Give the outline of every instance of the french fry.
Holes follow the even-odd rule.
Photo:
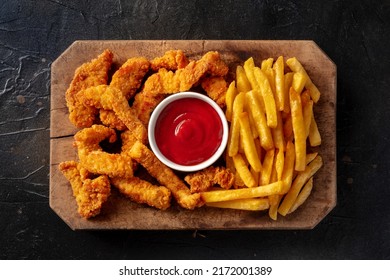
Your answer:
[[[304,73],[300,72],[295,72],[293,76],[292,85],[292,86],[297,93],[300,95],[304,87],[308,77]]]
[[[317,124],[314,117],[314,114],[312,114],[312,117],[309,132],[309,141],[311,146],[313,147],[321,145],[322,140],[318,128]]]
[[[291,58],[287,59],[286,63],[293,72],[300,72],[304,74],[307,78],[305,85],[306,88],[310,90],[310,94],[314,103],[317,103],[320,98],[320,92],[318,89],[311,80],[306,71],[302,65],[298,60],[296,57]]]
[[[237,88],[238,92],[247,92],[251,90],[252,88],[250,83],[246,75],[244,68],[240,65],[236,67],[236,74]]]
[[[250,171],[255,181],[255,185],[258,186],[259,184],[259,178],[260,172],[256,172],[253,168],[254,167],[250,166]]]
[[[276,89],[275,82],[275,73],[273,68],[267,68],[266,70],[262,70],[264,74],[265,74],[268,79],[272,92],[274,95],[274,100],[275,98]],[[276,101],[275,99],[275,104],[277,104]],[[278,108],[277,109],[278,111]]]
[[[316,158],[318,154],[317,152],[312,152],[314,153],[310,153],[306,155],[306,165],[307,165],[311,162]]]
[[[283,184],[280,180],[277,182],[266,185],[250,188],[234,189],[203,192],[201,193],[201,197],[205,203],[215,202],[220,201],[227,201],[239,199],[255,198],[260,197],[267,197],[275,194],[279,194],[282,188]]]
[[[291,186],[294,173],[295,155],[295,148],[294,144],[290,141],[288,141],[286,147],[286,152],[284,160],[284,164],[282,176],[283,185],[282,194],[284,194],[288,192]]]
[[[256,186],[256,182],[252,175],[252,174],[247,166],[243,157],[241,154],[236,154],[233,158],[234,165],[236,170],[240,176],[244,183],[247,187],[251,188]]]
[[[276,154],[275,159],[275,169],[278,181],[282,180],[282,176],[284,167],[284,151],[279,149]]]
[[[269,199],[269,210],[268,212],[269,216],[271,219],[276,221],[277,219],[278,207],[280,203],[282,195],[270,195],[268,199]]]
[[[206,203],[207,206],[221,208],[225,208],[243,210],[254,211],[258,211],[265,210],[269,208],[269,199],[267,198],[249,198],[247,199],[239,199],[227,201],[212,202]]]
[[[243,112],[239,115],[240,131],[240,135],[242,138],[244,151],[247,159],[249,163],[257,173],[261,171],[261,164],[259,156],[258,156],[255,144],[251,130],[249,121],[249,117],[247,112]]]
[[[247,100],[250,113],[251,113],[255,121],[256,128],[260,137],[261,145],[264,149],[268,150],[274,148],[274,142],[273,144],[272,134],[270,129],[267,125],[265,114],[262,108],[258,99],[258,98],[253,91],[249,91],[246,95]]]
[[[299,172],[292,185],[290,189],[285,196],[278,210],[279,214],[285,216],[291,208],[295,201],[296,201],[297,197],[303,186],[322,166],[323,162],[321,156],[317,156],[305,169],[305,171]]]
[[[275,152],[274,148],[266,152],[262,166],[262,171],[260,175],[259,183],[260,185],[264,185],[269,184],[271,177],[272,170]]]
[[[289,92],[289,90],[292,84],[293,76],[294,73],[293,72],[289,72],[284,75],[284,90],[285,102],[284,111],[285,113],[289,113],[290,111]]]
[[[281,113],[280,111],[277,111],[277,125],[276,127],[271,129],[271,131],[273,138],[274,146],[280,150],[284,151],[285,149],[285,142],[283,128],[283,124],[282,120]]]
[[[303,116],[305,127],[305,131],[306,139],[309,135],[312,118],[313,110],[313,102],[314,101],[310,100],[306,102],[305,102],[301,105],[303,105],[302,112],[303,110]]]
[[[305,165],[306,159],[306,145],[305,128],[302,110],[302,106],[300,96],[295,91],[292,86],[290,89],[290,104],[293,130],[294,134],[295,146],[296,157],[295,168],[296,171],[302,171],[305,169],[306,163]]]
[[[232,119],[230,129],[230,137],[228,145],[228,154],[232,157],[237,154],[239,149],[240,133],[239,121],[238,117],[241,112],[243,112],[245,98],[245,94],[246,93],[242,92],[238,94],[234,100],[233,104]]]
[[[261,63],[261,69],[264,71],[271,68],[273,64],[274,59],[271,57],[267,59],[264,59]]]
[[[269,81],[267,77],[262,71],[260,68],[256,67],[254,69],[254,75],[256,80],[260,87],[261,93],[263,97],[265,110],[267,118],[267,125],[272,128],[275,128],[277,125],[276,105],[275,102],[274,95],[271,88]]]
[[[225,111],[226,119],[229,121],[233,120],[232,119],[233,103],[235,98],[237,94],[237,90],[235,85],[235,81],[232,81],[230,84],[226,93],[226,98],[225,96],[226,104],[226,113]]]
[[[275,75],[275,99],[277,108],[280,112],[285,110],[285,86],[284,65],[284,61],[283,56],[279,56],[277,60],[275,62],[273,66],[274,71]]]
[[[312,176],[304,186],[298,196],[296,200],[288,212],[288,214],[292,213],[293,212],[305,202],[309,196],[312,190],[313,186],[313,178]]]
[[[251,86],[251,89],[256,91],[260,93],[260,87],[256,79],[255,78],[254,72],[255,64],[252,56],[244,62],[244,66],[243,67],[245,71],[246,76]]]

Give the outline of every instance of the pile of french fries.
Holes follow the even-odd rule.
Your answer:
[[[258,211],[268,209],[269,215],[273,220],[277,219],[278,213],[284,216],[294,211],[305,202],[313,187],[313,176],[322,166],[322,158],[310,148],[321,145],[321,138],[313,112],[313,106],[318,102],[320,95],[318,88],[314,85],[301,63],[294,57],[286,60],[281,56],[274,62],[273,57],[263,60],[260,67],[256,66],[252,56],[236,68],[236,79],[229,86],[226,97],[226,117],[230,124],[229,139],[226,154],[226,166],[235,173],[235,189],[225,190],[215,190],[201,193],[207,206]]]

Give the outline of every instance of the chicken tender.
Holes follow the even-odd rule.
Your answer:
[[[152,70],[157,72],[159,69],[163,68],[174,71],[178,69],[186,67],[188,65],[189,61],[188,59],[182,50],[169,50],[161,57],[154,58],[151,62],[151,68]]]
[[[226,103],[226,94],[228,87],[228,85],[224,77],[209,77],[202,79],[201,85],[204,90],[206,91],[207,95],[217,103],[221,108],[225,107]]]
[[[147,141],[147,131],[145,127],[142,123],[137,117],[133,109],[129,105],[127,100],[120,90],[114,87],[109,86],[105,85],[99,85],[101,86],[91,87],[82,91],[77,94],[77,96],[85,105],[107,110],[113,110],[118,117],[126,126],[129,130],[133,132],[137,139],[144,143],[148,142]]]
[[[137,91],[140,87],[143,79],[147,73],[149,69],[150,63],[145,57],[136,57],[128,59],[113,75],[111,82],[109,87],[114,87],[120,90],[127,100],[131,99],[135,95]],[[100,109],[99,112],[100,121],[105,125],[120,131],[126,130],[126,126],[124,122],[120,119],[114,111],[105,109]]]
[[[123,94],[127,100],[133,97],[136,91],[141,87],[142,81],[149,69],[150,63],[145,57],[134,57],[127,60],[113,75],[110,84],[111,87],[115,87],[119,89]]]
[[[152,176],[157,179],[158,182],[170,190],[180,206],[187,209],[193,209],[202,205],[201,197],[199,193],[195,194],[191,194],[190,190],[185,184],[170,168],[166,166],[156,157],[152,151],[143,144],[141,142],[137,141],[133,146],[130,151],[130,156],[144,167],[148,172]]]
[[[163,94],[171,94],[183,91],[189,91],[204,75],[217,76],[225,76],[228,72],[228,67],[222,60],[219,53],[210,51],[197,61],[192,61],[184,68],[179,69],[174,72],[162,68],[156,73],[152,75],[145,81],[143,89],[135,97],[133,107],[138,117],[145,126],[148,124],[151,112],[164,98]]]
[[[72,188],[73,194],[76,199],[78,207],[78,213],[83,217],[88,219],[97,215],[100,214],[102,206],[107,200],[109,196],[111,191],[110,184],[108,177],[104,175],[102,175],[94,179],[90,179],[84,178],[83,180],[81,173],[83,172],[78,162],[72,161],[68,161],[60,163],[59,168],[60,170],[70,183]],[[85,176],[85,170],[84,173]]]
[[[123,121],[117,116],[113,110],[100,109],[99,112],[99,117],[102,124],[108,127],[121,131],[127,130],[127,127]]]
[[[154,207],[158,209],[165,210],[170,207],[171,195],[171,191],[165,187],[161,186],[156,186],[152,184],[137,177],[136,177],[126,179],[124,178],[112,178],[111,181],[114,186],[117,187],[120,192],[133,201],[139,203],[144,203],[150,206]]]
[[[117,139],[115,130],[101,125],[93,125],[92,127],[83,129],[75,134],[75,144],[78,149],[78,155],[82,166],[92,173],[97,174],[104,174],[110,177],[120,177],[129,178],[133,177],[133,165],[131,157],[127,153],[113,154],[103,151],[99,143],[107,138],[110,143],[114,143]]]
[[[228,168],[222,167],[215,167],[211,166],[198,172],[187,175],[184,179],[190,186],[191,193],[195,193],[202,192],[209,190],[212,186],[216,185],[220,185],[223,189],[229,189],[233,186],[234,182],[234,174]]]
[[[95,107],[88,106],[82,103],[76,98],[76,94],[80,91],[87,88],[98,85],[107,84],[108,77],[108,73],[112,65],[113,55],[110,50],[106,50],[96,58],[87,63],[85,63],[76,69],[74,77],[70,85],[65,94],[66,103],[69,110],[69,119],[78,128],[90,127],[95,121],[98,111]]]

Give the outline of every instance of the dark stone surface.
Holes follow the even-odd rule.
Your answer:
[[[0,5],[0,220],[0,259],[312,259],[390,259],[390,215],[389,144],[390,130],[388,125],[390,100],[389,95],[390,79],[389,62],[390,1],[264,1],[127,1],[111,0],[102,2],[53,0],[47,1],[3,0]],[[74,232],[49,208],[49,157],[50,65],[73,41],[81,39],[132,39],[307,39],[314,40],[338,66],[337,134],[338,148],[338,206],[313,231],[158,231]]]

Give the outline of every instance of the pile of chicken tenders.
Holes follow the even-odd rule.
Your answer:
[[[180,50],[171,50],[159,57],[149,60],[144,57],[131,57],[111,75],[114,55],[110,50],[106,50],[96,58],[83,64],[76,70],[72,81],[65,94],[66,103],[69,110],[69,118],[73,125],[80,129],[74,136],[74,145],[77,149],[78,161],[68,161],[60,163],[59,168],[70,183],[78,206],[78,214],[87,219],[99,214],[103,205],[109,198],[113,186],[132,201],[164,210],[170,207],[173,201],[185,209],[193,209],[203,205],[199,189],[205,189],[202,185],[210,186],[217,184],[229,189],[234,183],[234,174],[224,167],[211,167],[196,174],[190,174],[184,180],[180,178],[169,168],[160,162],[148,146],[147,127],[151,113],[154,109],[166,96],[190,90],[196,87],[209,96],[221,107],[225,107],[225,97],[228,86],[226,79],[229,69],[218,52],[212,51],[206,53],[198,60],[191,60]],[[151,182],[137,177],[137,169],[140,164],[155,180]],[[106,149],[104,146],[117,145],[121,145],[113,152]]]

